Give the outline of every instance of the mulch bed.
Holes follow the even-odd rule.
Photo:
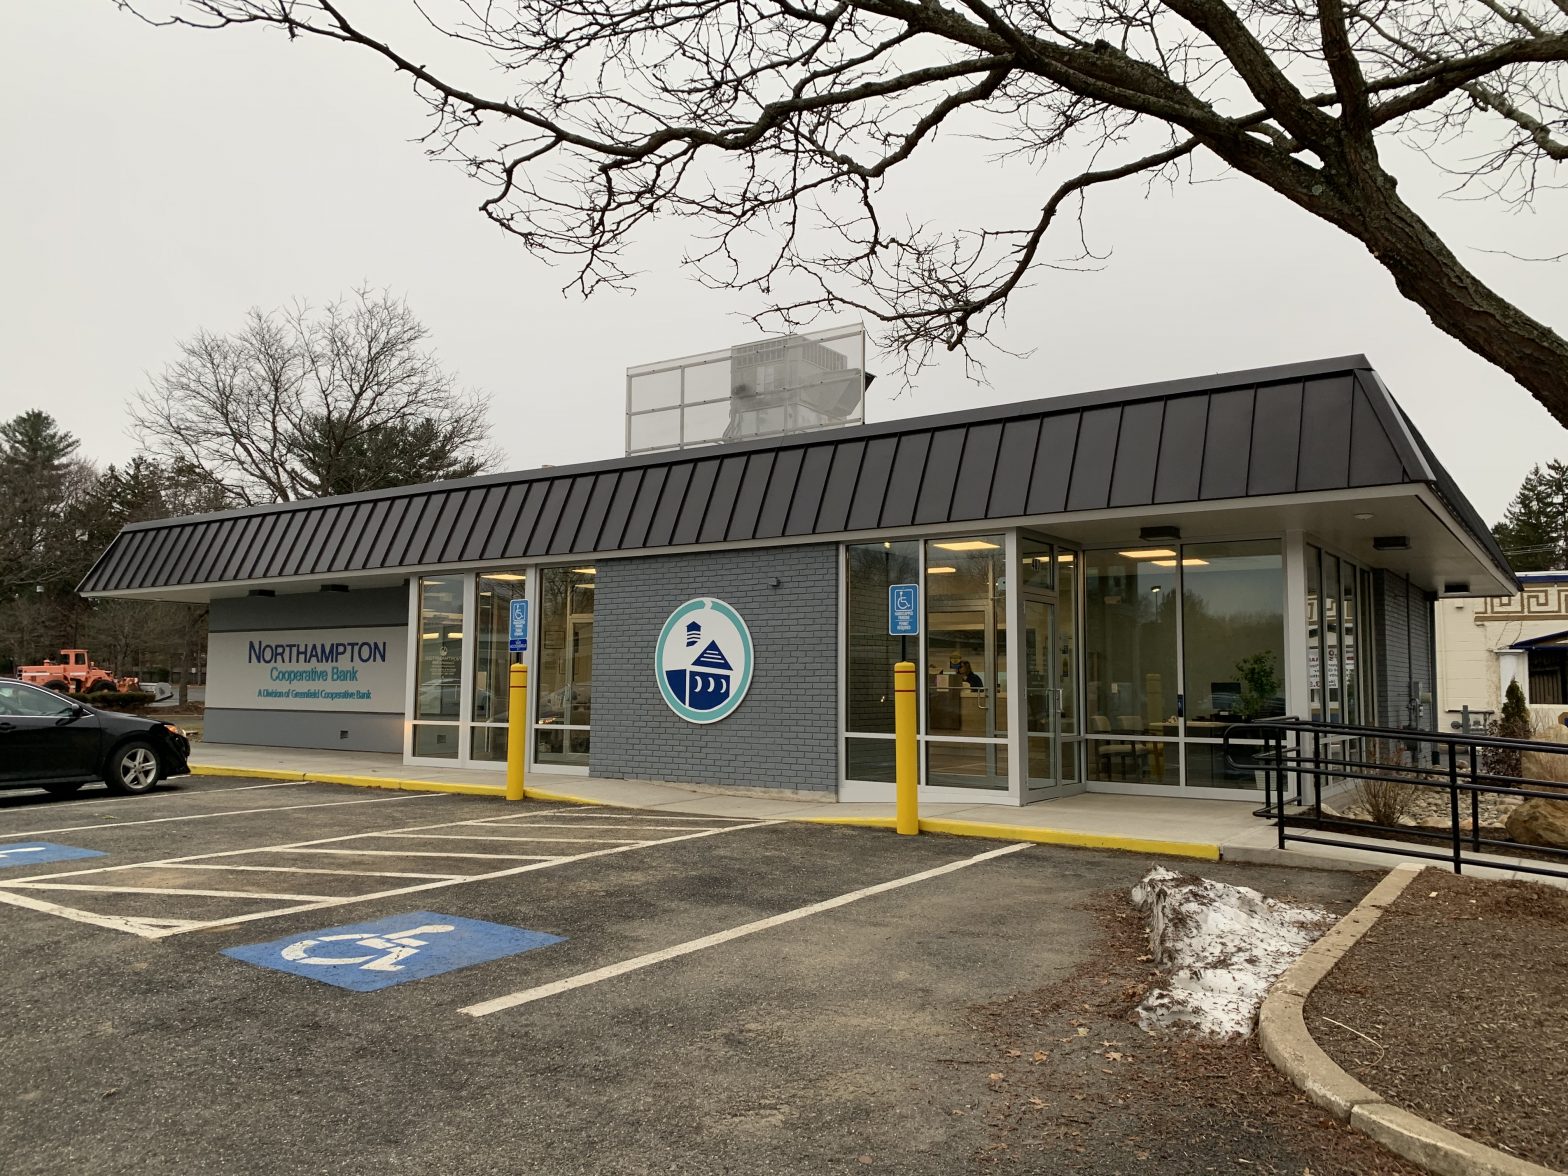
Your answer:
[[[1390,1101],[1473,1139],[1554,1169],[1568,1169],[1568,891],[1532,882],[1483,881],[1427,868],[1314,991],[1306,1006],[1307,1027],[1321,1046],[1345,1070]]]
[[[988,1048],[980,1060],[946,1059],[970,1069],[991,1093],[986,1105],[990,1142],[976,1158],[979,1167],[996,1171],[1111,1174],[1146,1172],[1166,1176],[1248,1172],[1287,1176],[1420,1176],[1420,1171],[1325,1114],[1275,1071],[1253,1038],[1221,1041],[1142,1031],[1133,1012],[1150,985],[1160,982],[1149,956],[1145,925],[1122,891],[1101,896],[1091,908],[1103,928],[1103,948],[1081,972],[1060,983],[970,1010],[970,1022]]]

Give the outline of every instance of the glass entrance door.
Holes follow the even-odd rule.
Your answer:
[[[1062,742],[1061,737],[1064,691],[1059,679],[1056,625],[1057,608],[1053,599],[1026,594],[1022,601],[1022,623],[1025,699],[1025,801],[1042,799],[1057,793],[1061,779]]]

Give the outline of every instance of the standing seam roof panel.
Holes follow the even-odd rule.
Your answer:
[[[161,586],[178,582],[192,550],[199,540],[199,526],[186,526],[178,529],[180,533],[180,538],[165,565],[165,574],[159,578],[157,585]]]
[[[568,492],[563,504],[561,515],[552,531],[548,541],[547,553],[553,555],[570,553],[577,528],[592,491],[596,475],[582,475],[569,479]]]
[[[1003,431],[1002,423],[973,425],[968,429],[955,481],[948,517],[955,521],[981,519],[985,517],[995,478]]]
[[[547,481],[536,481],[527,485],[524,497],[518,504],[516,514],[505,535],[500,537],[500,545],[495,558],[515,559],[523,557],[529,549],[529,543],[548,494],[551,483]]]
[[[430,493],[417,496],[418,516],[407,529],[408,533],[401,552],[397,556],[396,563],[404,565],[417,565],[424,562],[424,552],[436,527],[442,504],[440,498]]]
[[[663,489],[668,467],[655,466],[644,471],[636,498],[632,505],[622,542],[623,548],[636,549],[646,546],[647,535]]]
[[[728,540],[745,540],[755,537],[757,524],[772,472],[774,454],[770,451],[747,454],[725,536]]]
[[[435,536],[432,553],[437,562],[445,563],[459,560],[477,523],[478,509],[488,488],[477,487],[467,491],[449,491],[444,495],[452,505],[454,512],[443,536]]]
[[[848,441],[831,447],[831,463],[825,480],[821,503],[813,530],[819,533],[844,531],[854,498],[856,483],[861,470],[865,453],[865,443],[861,441]]]
[[[913,523],[928,524],[946,522],[951,516],[951,507],[962,461],[967,430],[963,428],[939,429],[930,434],[930,443],[915,505]]]
[[[776,538],[782,535],[795,494],[798,478],[803,461],[803,451],[798,448],[780,450],[776,454],[754,532],[755,538]]]
[[[1007,421],[1003,429],[986,512],[993,517],[1003,518],[1024,515],[1026,511],[1029,488],[1041,423],[1039,417]]]
[[[827,475],[831,464],[833,445],[815,445],[803,452],[801,469],[784,527],[784,534],[790,536],[814,533],[815,522],[823,499]]]
[[[407,496],[389,500],[388,510],[380,532],[366,551],[365,566],[370,567],[386,566],[391,562],[387,558],[388,553],[393,544],[402,533],[402,529],[408,520],[410,500]]]
[[[742,455],[731,455],[722,459],[714,486],[709,509],[705,515],[698,538],[699,542],[713,542],[722,541],[727,533],[736,504],[736,496],[746,465],[746,457]]]
[[[464,562],[474,561],[481,557],[488,543],[507,492],[507,486],[495,485],[483,489],[474,511],[474,523],[456,558]]]
[[[1065,510],[1069,485],[1073,475],[1081,414],[1076,412],[1045,416],[1040,423],[1040,430],[1024,514],[1054,514]]]
[[[1109,492],[1108,504],[1113,507],[1145,505],[1152,503],[1165,405],[1163,399],[1133,403],[1124,407]]]
[[[1288,493],[1295,491],[1300,452],[1300,423],[1303,387],[1297,382],[1260,386],[1256,391],[1253,426],[1251,437],[1251,458],[1247,489],[1249,495]]]
[[[375,504],[371,502],[358,503],[351,511],[346,512],[341,535],[332,550],[324,554],[324,563],[321,570],[328,571],[342,570],[348,565],[349,557],[355,547],[363,537],[365,525]]]
[[[265,558],[277,531],[281,530],[281,515],[268,515],[263,517],[263,523],[254,536],[248,554],[249,558],[240,562],[237,566],[233,578],[243,580],[264,576],[268,567]]]
[[[643,470],[633,468],[621,472],[604,522],[601,529],[600,542],[601,549],[615,550],[622,546],[625,529],[641,485]]]
[[[1081,417],[1066,506],[1068,511],[1103,508],[1109,504],[1110,485],[1116,458],[1122,411],[1121,405],[1086,410]]]
[[[1209,398],[1205,393],[1171,399],[1166,403],[1153,497],[1154,504],[1198,500],[1204,462],[1204,440],[1207,430]]]
[[[888,480],[880,522],[881,526],[905,526],[912,522],[918,496],[923,480],[931,436],[928,430],[901,435],[897,440],[897,448]]]
[[[197,525],[199,536],[188,562],[192,570],[192,577],[210,578],[209,573],[211,561],[209,552],[214,543],[219,529],[216,523],[210,522]]]
[[[881,522],[886,494],[897,449],[897,437],[877,437],[866,442],[863,459],[848,512],[846,524],[849,530],[856,531],[876,528]]]
[[[671,535],[671,543],[677,545],[696,543],[701,531],[702,523],[712,503],[713,488],[719,471],[718,459],[704,459],[693,464],[691,481]]]
[[[248,556],[248,548],[264,516],[254,515],[238,520],[238,524],[224,540],[223,552],[216,566],[216,578],[225,581],[235,579],[240,563]],[[331,513],[340,513],[342,508],[336,506]]]
[[[670,466],[649,527],[645,545],[649,547],[660,547],[669,545],[691,481],[692,465],[689,461]]]
[[[1304,381],[1301,425],[1300,464],[1297,482],[1298,492],[1342,488],[1348,483],[1352,391],[1353,377],[1344,376]]]
[[[1351,437],[1348,471],[1350,483],[1359,486],[1399,483],[1403,477],[1403,464],[1365,390],[1358,383],[1353,394]]]
[[[617,470],[596,475],[582,514],[582,521],[571,538],[569,549],[574,552],[598,550],[600,533],[615,493],[619,477]]]
[[[1250,443],[1253,430],[1253,388],[1242,388],[1211,395],[1204,449],[1204,461],[1200,489],[1201,499],[1245,497],[1249,471]]]
[[[152,532],[139,572],[143,579],[154,579],[165,564],[165,553],[171,550],[176,537],[173,532],[167,529],[163,529]]]
[[[547,484],[547,489],[531,533],[522,554],[531,556],[547,554],[550,541],[559,522],[564,504],[570,489],[570,479],[565,477],[552,478]]]

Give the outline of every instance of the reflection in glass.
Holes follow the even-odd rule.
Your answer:
[[[1224,727],[1236,722],[1285,714],[1284,678],[1283,567],[1279,542],[1261,541],[1218,544],[1195,544],[1184,547],[1183,606],[1185,665],[1186,734],[1190,737],[1218,737]]]
[[[1005,789],[1007,785],[1005,748],[1008,671],[1006,656],[1005,551],[1002,535],[937,539],[926,543],[926,730],[929,735],[951,734],[997,742],[927,748],[928,784]]]
[[[845,774],[847,779],[891,784],[896,781],[895,741],[891,739],[858,738],[850,737],[845,740],[846,761]]]
[[[539,575],[538,662],[535,758],[542,763],[587,764],[592,701],[593,624],[595,569],[590,567],[544,569]],[[562,732],[559,728],[579,728]]]
[[[1323,681],[1321,562],[1321,552],[1316,546],[1306,545],[1305,560],[1307,608],[1307,670],[1310,719],[1321,722],[1324,712]]]
[[[928,740],[924,745],[926,760],[926,783],[933,786],[958,787],[992,790],[1006,790],[1008,786],[1007,747],[1005,743],[953,743]]]
[[[477,579],[476,653],[472,698],[472,720],[476,723],[507,723],[509,715],[509,672],[514,656],[509,652],[510,612],[512,600],[526,598],[526,574],[501,572],[481,575]]]
[[[1177,570],[1175,552],[1156,548],[1125,554],[1116,550],[1083,552],[1085,612],[1086,734],[1143,734],[1173,737],[1180,733],[1176,712],[1178,683],[1176,649]],[[1111,756],[1129,764],[1145,763],[1131,778],[1150,779],[1147,757]]]
[[[889,587],[894,584],[918,584],[920,543],[914,541],[855,544],[846,548],[847,605],[845,726],[849,732],[893,733],[892,667],[902,658],[919,661],[920,639],[889,636]],[[849,779],[878,779],[849,771]]]
[[[460,716],[464,623],[463,608],[464,580],[459,576],[421,578],[419,588],[419,628],[416,667],[415,718],[457,720]]]
[[[461,728],[455,724],[417,724],[413,725],[413,739],[412,754],[417,757],[457,759],[459,750],[459,732]]]

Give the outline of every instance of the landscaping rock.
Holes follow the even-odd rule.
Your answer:
[[[1523,802],[1509,815],[1506,825],[1508,835],[1512,840],[1526,844],[1568,849],[1568,801],[1556,801],[1533,798]]]

